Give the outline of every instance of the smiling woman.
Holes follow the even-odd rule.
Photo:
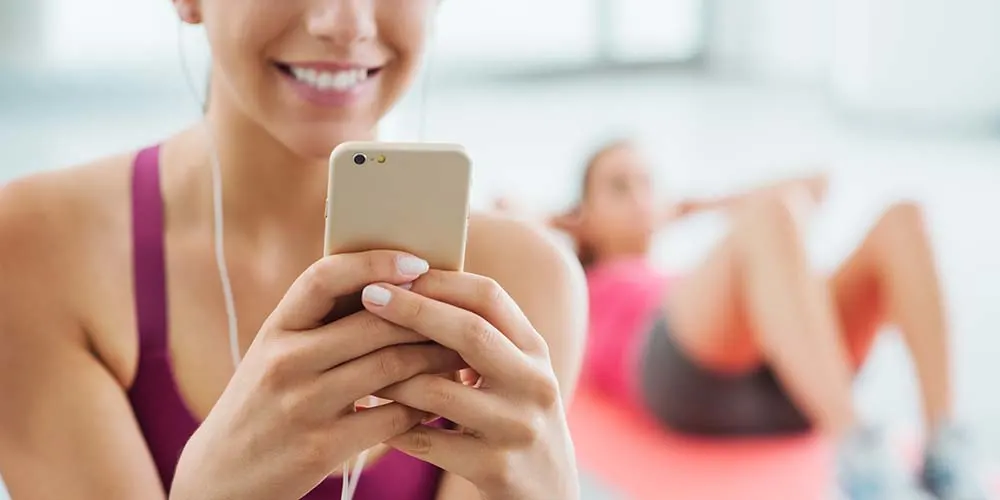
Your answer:
[[[327,156],[341,142],[373,139],[379,122],[409,87],[420,65],[438,0],[173,0],[182,22],[204,26],[212,55],[209,100],[204,118],[159,144],[78,167],[17,180],[0,190],[0,395],[0,468],[17,498],[290,498],[327,499],[341,496],[340,463],[371,449],[370,469],[356,486],[359,499],[457,500],[479,493],[490,498],[578,498],[577,476],[562,400],[572,392],[581,356],[584,301],[581,269],[535,229],[510,220],[483,216],[470,217],[464,274],[434,270],[420,257],[386,250],[322,257]],[[332,323],[325,320],[338,299],[367,289],[365,309]],[[397,402],[355,414],[352,402],[373,393]],[[465,368],[483,375],[476,387],[435,376]],[[51,470],[61,470],[62,481],[48,480]]]

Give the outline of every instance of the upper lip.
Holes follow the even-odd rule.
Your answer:
[[[377,69],[379,65],[371,65],[355,63],[331,62],[279,62],[279,64],[300,69],[311,69],[320,72],[332,72],[352,70],[369,70]]]

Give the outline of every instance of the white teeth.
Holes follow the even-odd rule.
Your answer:
[[[291,72],[296,79],[313,87],[319,90],[326,91],[332,90],[339,91],[346,91],[355,87],[367,79],[368,73],[366,69],[356,69],[328,72],[291,66]]]

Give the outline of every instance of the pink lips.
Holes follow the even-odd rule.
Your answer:
[[[300,80],[293,75],[289,65],[279,65],[279,72],[294,93],[308,103],[320,106],[333,107],[346,107],[361,101],[368,95],[373,86],[373,81],[380,75],[378,70],[368,70],[367,78],[345,89],[341,88],[320,88]],[[355,65],[350,65],[316,62],[318,63],[295,63],[294,67],[300,69],[308,69],[318,72],[335,73],[345,71],[366,69]]]

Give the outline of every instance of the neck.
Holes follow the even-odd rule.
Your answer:
[[[649,246],[647,242],[639,241],[624,241],[620,239],[607,240],[604,244],[592,245],[594,262],[604,262],[628,259],[646,258],[649,253]]]
[[[293,232],[309,227],[308,235],[318,238],[323,234],[314,228],[322,228],[328,175],[327,159],[302,157],[289,149],[225,98],[226,92],[213,89],[213,100],[203,123],[195,133],[203,136],[203,160],[195,162],[204,167],[198,176],[210,182],[211,168],[214,161],[212,147],[217,154],[221,174],[223,202],[227,231],[265,236]],[[371,137],[352,137],[341,140],[365,140]]]

